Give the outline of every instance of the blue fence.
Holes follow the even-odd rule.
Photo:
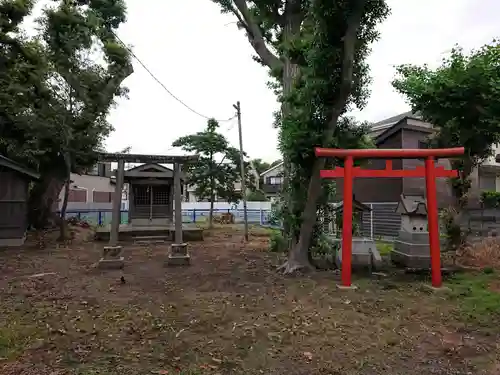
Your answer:
[[[66,212],[66,218],[75,217],[81,220],[84,220],[95,225],[106,225],[111,223],[112,210],[71,210]],[[208,220],[209,210],[205,209],[188,209],[186,210],[182,210],[183,223],[200,223]],[[265,210],[247,209],[247,214],[248,222],[258,224],[265,225],[269,224],[270,210]],[[234,215],[236,223],[242,223],[244,218],[244,214],[242,209],[214,209],[214,215],[230,212]],[[124,224],[128,223],[128,211],[121,211],[121,223]]]

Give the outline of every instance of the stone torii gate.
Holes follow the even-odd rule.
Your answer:
[[[173,164],[174,196],[174,219],[175,233],[174,240],[169,257],[169,264],[189,264],[189,256],[187,253],[187,244],[183,242],[182,217],[181,169],[183,164],[199,160],[199,155],[171,156],[173,155],[153,155],[118,153],[99,153],[98,160],[102,162],[118,162],[118,167],[116,173],[116,185],[112,205],[112,211],[111,228],[109,240],[109,245],[104,247],[103,256],[99,263],[99,268],[112,268],[110,269],[123,268],[124,264],[124,259],[122,255],[122,247],[118,245],[119,237],[119,231],[121,220],[121,207],[122,193],[124,181],[125,163],[144,163]]]

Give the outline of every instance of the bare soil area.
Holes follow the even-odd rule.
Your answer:
[[[173,268],[163,266],[168,253],[168,245],[141,246],[124,244],[126,264],[124,271],[102,271],[95,268],[103,244],[88,242],[73,243],[65,247],[29,247],[0,253],[0,375],[49,375],[230,374],[342,375],[359,374],[444,374],[500,374],[500,327],[493,312],[480,322],[462,308],[460,293],[471,293],[458,288],[454,294],[428,292],[421,282],[403,278],[378,279],[374,277],[356,278],[357,291],[340,291],[335,287],[339,277],[330,270],[297,277],[284,277],[275,271],[278,255],[267,252],[267,237],[254,234],[250,243],[243,243],[241,233],[233,228],[213,230],[203,242],[190,244],[192,266]],[[498,293],[500,283],[492,283],[488,293]]]

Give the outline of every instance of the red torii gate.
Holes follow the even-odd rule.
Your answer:
[[[353,179],[359,177],[379,178],[384,177],[425,177],[426,187],[431,264],[432,286],[438,288],[442,286],[440,252],[440,247],[436,181],[437,177],[457,177],[459,173],[455,170],[446,170],[441,166],[435,166],[435,159],[464,155],[464,147],[437,149],[341,149],[315,148],[315,156],[320,157],[332,157],[344,159],[344,168],[336,167],[332,170],[320,170],[320,178],[344,178],[343,199],[344,197],[343,212],[342,245],[342,265],[341,270],[342,286],[351,287],[352,230],[352,213]],[[404,159],[418,159],[425,158],[425,166],[420,166],[412,170],[392,170],[392,160],[386,160],[386,168],[382,170],[366,170],[354,166],[354,159],[366,159],[369,158]]]

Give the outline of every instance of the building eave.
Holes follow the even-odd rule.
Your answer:
[[[33,179],[37,180],[41,177],[40,176],[39,174],[31,170],[12,160],[7,158],[2,155],[0,155],[0,166],[2,166],[27,176]]]
[[[263,177],[270,172],[271,172],[276,169],[282,166],[283,164],[283,162],[281,162],[279,163],[265,171],[260,174],[260,177]]]

